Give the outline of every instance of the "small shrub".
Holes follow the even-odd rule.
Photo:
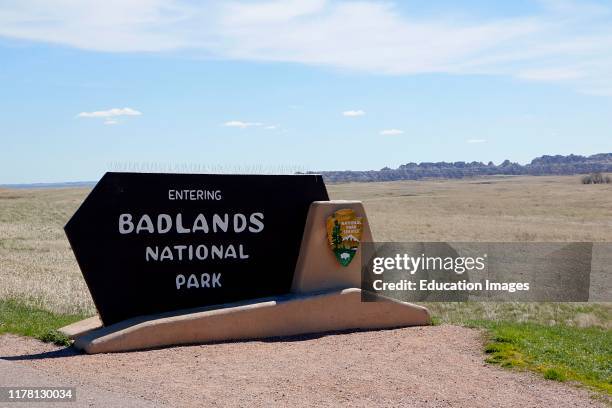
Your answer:
[[[564,374],[561,372],[553,368],[549,368],[545,370],[543,375],[545,379],[563,382],[566,378]]]
[[[433,326],[437,326],[442,324],[442,319],[440,317],[436,316],[432,316],[431,319],[431,325]]]
[[[600,172],[596,172],[589,175],[583,176],[581,180],[582,184],[611,184],[612,180],[609,175],[603,176]]]
[[[41,336],[39,339],[44,342],[48,343],[52,343],[59,346],[65,346],[67,347],[71,345],[71,342],[69,338],[56,330],[49,330]]]

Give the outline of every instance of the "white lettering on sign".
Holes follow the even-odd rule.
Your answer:
[[[137,215],[129,213],[120,214],[118,218],[118,231],[120,235],[165,234],[172,232],[178,234],[203,234],[216,233],[257,234],[264,230],[264,215],[261,211],[249,214],[235,213],[216,213],[207,215],[200,213],[194,217],[190,216],[184,217],[181,212],[174,215],[163,213],[154,215],[146,214]],[[149,245],[145,246],[144,255],[146,262],[182,262],[216,260],[230,260],[243,261],[251,258],[242,243],[226,243],[220,244],[203,244]],[[176,276],[176,289],[209,288],[221,287],[221,273],[210,274],[204,273],[199,278],[194,274],[187,276],[180,274]]]
[[[120,234],[128,234],[134,231],[134,225],[132,222],[132,218],[133,218],[131,214],[121,214],[119,217],[119,230]]]
[[[181,289],[204,288],[216,288],[222,286],[221,281],[221,273],[202,273],[199,278],[196,274],[191,274],[187,277],[182,274],[178,274],[175,279],[176,285],[177,290]]]
[[[238,259],[242,260],[250,258],[246,252],[243,244],[211,245],[202,245],[185,245],[161,246],[147,246],[145,249],[145,259],[147,262],[154,261],[180,261],[207,260]]]
[[[220,190],[213,190],[185,189],[181,190],[172,189],[168,190],[168,200],[187,200],[191,201],[204,200],[211,200],[218,201],[222,200],[222,194]]]
[[[219,232],[228,232],[241,233],[247,230],[252,233],[258,233],[264,230],[264,214],[260,212],[255,212],[247,216],[241,213],[231,214],[226,213],[220,214],[214,214],[207,219],[205,215],[200,213],[195,218],[187,220],[183,220],[183,216],[180,212],[173,217],[167,214],[159,214],[152,217],[147,214],[141,215],[135,223],[134,215],[127,213],[119,215],[118,229],[120,234],[124,235],[134,233],[164,234],[173,230],[179,234]]]

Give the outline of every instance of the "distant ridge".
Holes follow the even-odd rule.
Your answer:
[[[92,187],[98,182],[94,181],[78,181],[76,182],[69,182],[47,183],[41,183],[19,184],[0,184],[0,189],[42,189],[65,188],[90,187]]]
[[[552,156],[546,155],[533,159],[529,164],[523,165],[506,160],[497,166],[492,162],[485,164],[481,162],[435,162],[409,163],[401,165],[395,169],[386,167],[380,170],[358,171],[332,171],[308,172],[312,174],[322,174],[325,180],[331,182],[358,182],[408,180],[416,180],[426,178],[435,178],[458,179],[468,177],[499,175],[564,175],[587,174],[595,172],[612,172],[612,153],[602,153],[589,156],[583,156],[571,154],[567,156],[559,155]]]
[[[427,178],[435,178],[458,179],[468,177],[503,175],[567,175],[588,174],[596,172],[612,173],[612,153],[601,153],[588,156],[584,156],[571,154],[566,156],[560,155],[545,155],[534,159],[529,163],[524,165],[506,160],[498,165],[490,161],[486,164],[482,162],[426,162],[416,163],[412,162],[401,165],[395,169],[387,167],[380,170],[352,171],[353,170],[308,172],[305,174],[321,174],[327,182],[360,182],[411,180],[417,180]],[[78,181],[76,182],[42,183],[20,184],[0,184],[0,189],[28,189],[94,187],[97,181]]]

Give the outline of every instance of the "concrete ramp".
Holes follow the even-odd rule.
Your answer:
[[[248,303],[238,303],[215,309],[205,308],[178,311],[174,313],[148,316],[132,319],[113,325],[90,331],[76,338],[75,347],[90,353],[101,353],[136,350],[173,345],[181,345],[233,340],[242,340],[356,329],[377,329],[430,324],[429,312],[423,307],[385,298],[372,302],[361,302],[361,289],[352,288],[338,291],[330,291],[306,296],[298,295],[255,300]]]

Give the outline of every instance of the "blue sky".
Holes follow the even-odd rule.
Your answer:
[[[612,3],[556,0],[499,2],[479,1],[395,2],[318,0],[195,2],[168,0],[98,1],[0,1],[0,183],[96,180],[107,170],[154,169],[285,172],[295,170],[374,169],[415,161],[526,161],[543,154],[589,154],[612,151]]]

